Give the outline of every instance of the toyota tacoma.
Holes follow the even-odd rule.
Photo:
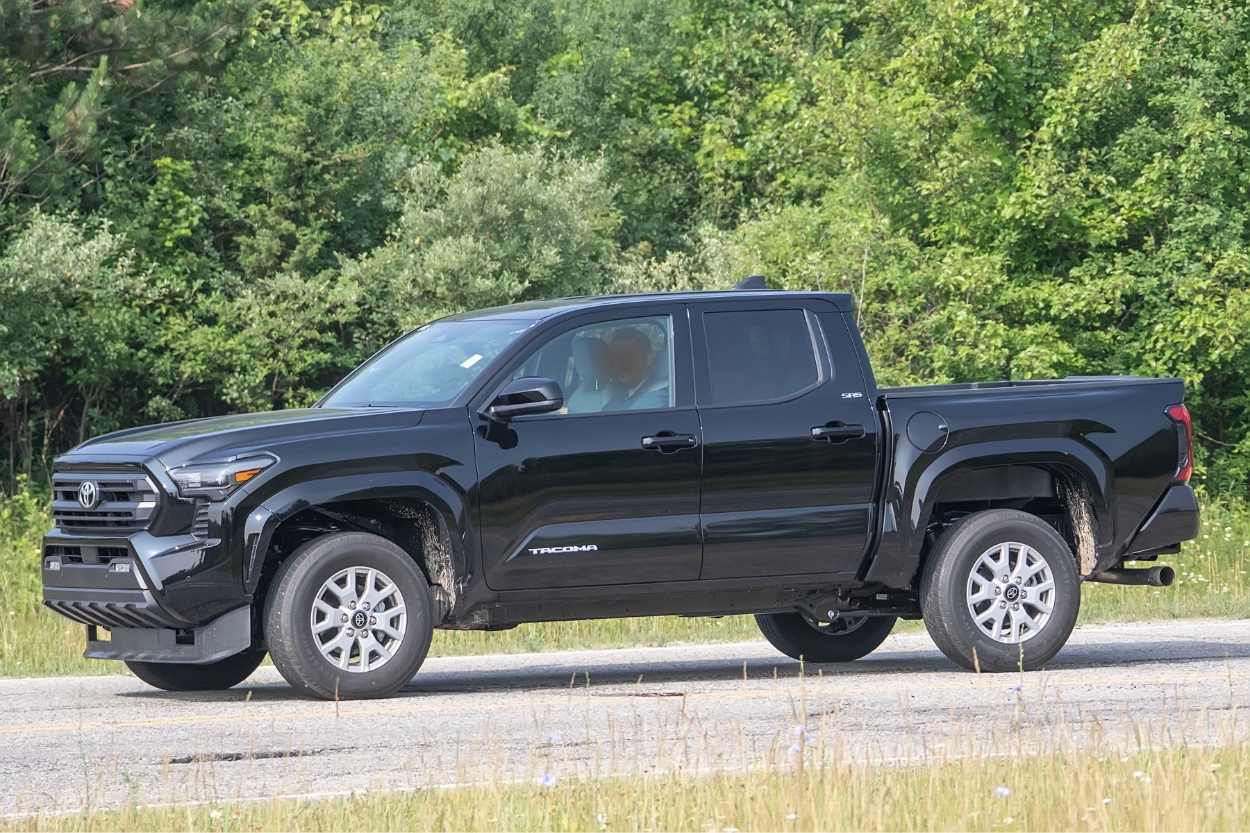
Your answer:
[[[499,630],[530,622],[662,615],[713,616],[753,613],[765,637],[784,654],[818,663],[854,661],[879,647],[899,618],[922,618],[938,647],[956,664],[985,671],[1038,669],[1057,655],[1075,626],[1083,581],[1167,586],[1173,571],[1150,563],[1198,534],[1200,512],[1190,485],[1192,429],[1180,379],[1087,377],[878,389],[846,294],[760,291],[730,291],[549,300],[458,314],[420,326],[370,358],[310,408],[199,419],[120,431],[87,441],[56,460],[52,482],[54,526],[41,551],[44,605],[86,627],[86,657],[124,661],[140,679],[166,690],[224,689],[247,679],[267,653],[291,686],[309,697],[387,697],[413,680],[437,628]]]

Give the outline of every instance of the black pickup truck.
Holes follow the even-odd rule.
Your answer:
[[[1181,380],[1109,377],[878,389],[856,326],[849,295],[762,290],[563,299],[470,312],[428,323],[391,344],[347,377],[312,408],[211,418],[120,431],[86,442],[57,460],[53,477],[55,529],[43,540],[44,604],[86,627],[86,657],[124,660],[140,679],[169,691],[226,688],[247,678],[267,652],[290,685],[311,697],[387,697],[410,681],[427,653],[434,628],[502,630],[527,622],[658,615],[708,616],[753,613],[765,637],[783,653],[812,662],[853,661],[880,646],[898,618],[923,618],[938,647],[957,664],[987,672],[1039,668],[1059,652],[1076,622],[1082,581],[1167,585],[1173,577],[1167,566],[1125,569],[1125,562],[1153,561],[1199,533],[1198,507],[1190,485],[1191,428]]]

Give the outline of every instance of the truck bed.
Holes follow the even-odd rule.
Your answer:
[[[1110,376],[1070,376],[1060,379],[1012,380],[908,386],[883,387],[878,389],[879,395],[893,399],[923,395],[955,394],[972,391],[984,391],[1021,388],[1042,388],[1069,387],[1075,385],[1093,385],[1104,387],[1120,384],[1160,383],[1174,380],[1149,378],[1130,375],[1114,375]]]
[[[1082,490],[1081,503],[1091,505],[1083,573],[1109,568],[1134,552],[1134,540],[1176,478],[1181,447],[1176,423],[1167,415],[1167,409],[1184,401],[1182,380],[1111,376],[881,388],[876,391],[887,434],[880,543],[867,576],[888,585],[915,571],[914,559],[923,551],[925,535],[933,535],[935,518],[952,517],[982,501],[987,506],[1014,501],[1072,505],[1072,490]]]

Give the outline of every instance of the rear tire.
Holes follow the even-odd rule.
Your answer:
[[[283,565],[276,576],[266,602],[265,625],[270,654],[281,675],[298,691],[310,697],[341,700],[388,697],[410,682],[425,658],[433,635],[432,604],[428,585],[413,559],[402,549],[384,538],[364,533],[334,533],[303,544]]]
[[[1080,603],[1080,581],[1073,552],[1052,526],[1039,518],[1017,510],[998,509],[976,513],[960,520],[944,533],[926,562],[919,593],[924,622],[933,640],[946,656],[965,668],[989,672],[1036,670],[1051,660],[1063,648],[1075,625]]]
[[[896,617],[840,617],[832,623],[815,625],[800,613],[756,614],[757,625],[767,640],[782,653],[793,658],[815,663],[850,662],[866,656],[882,644],[896,623]]]
[[[137,678],[154,687],[168,691],[207,691],[228,689],[247,679],[263,661],[266,652],[262,650],[250,650],[209,664],[166,663],[126,661],[126,665]]]

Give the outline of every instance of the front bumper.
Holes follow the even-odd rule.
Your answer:
[[[44,605],[68,618],[83,624],[103,627],[178,628],[189,624],[163,609],[152,591],[152,585],[129,539],[86,539],[54,531],[44,538],[42,572]]]
[[[65,568],[59,586],[44,587],[44,605],[73,621],[83,624],[108,628],[124,627],[155,628],[185,627],[185,623],[176,622],[162,610],[149,590],[133,580],[133,576],[107,572],[111,565]]]
[[[87,538],[54,531],[44,538],[42,573],[44,605],[67,618],[87,626],[86,658],[198,664],[213,662],[249,649],[253,643],[250,598],[229,587],[213,589],[211,578],[219,572],[213,569],[212,548],[218,542],[189,535],[157,537],[144,531],[122,538]],[[193,613],[176,604],[189,598],[193,603]],[[108,629],[107,640],[99,629]]]
[[[241,592],[240,583],[228,568],[221,541],[191,535],[155,536],[144,530],[122,537],[92,537],[68,534],[57,528],[44,537],[42,553],[43,604],[76,622],[103,627],[189,628],[204,624],[252,599]]]

